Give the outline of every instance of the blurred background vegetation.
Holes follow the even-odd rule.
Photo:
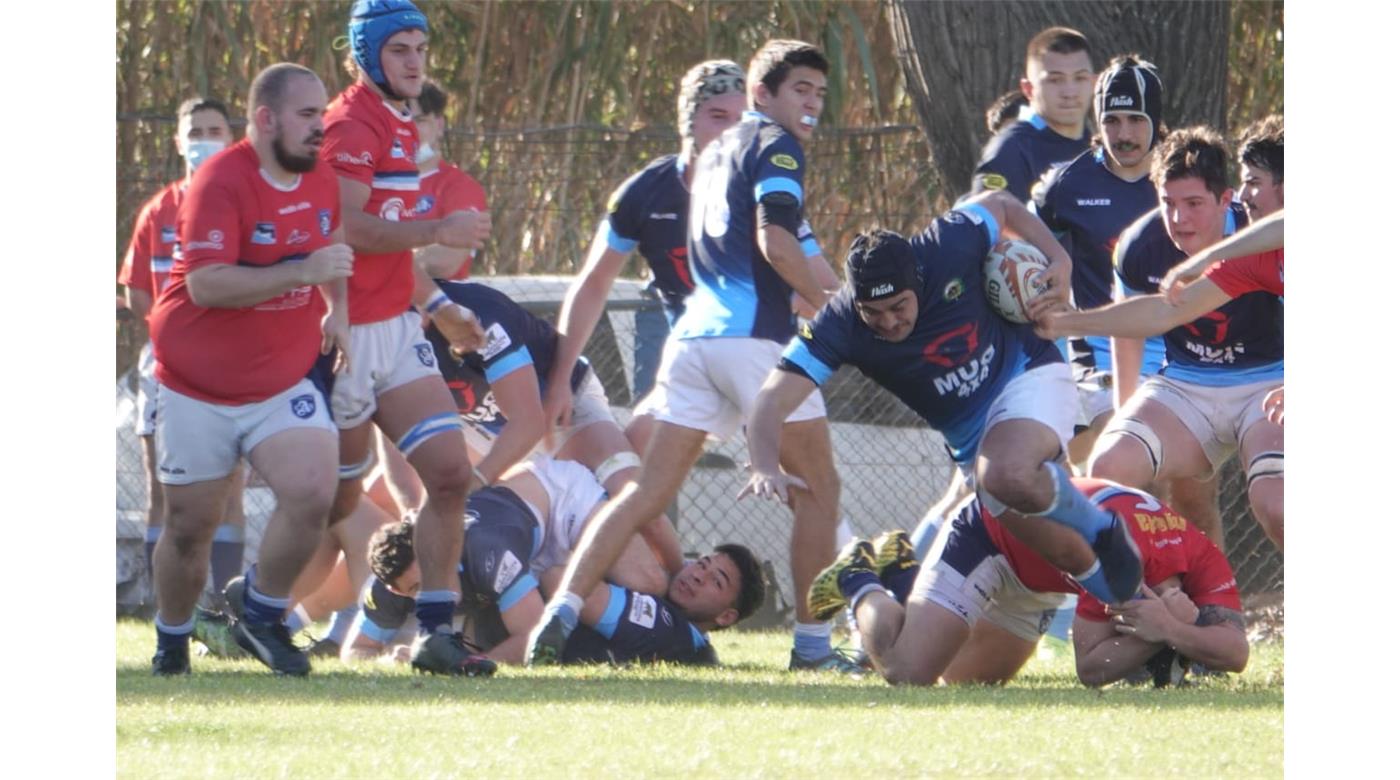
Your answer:
[[[831,59],[830,93],[817,140],[811,150],[808,215],[830,259],[836,261],[855,232],[874,223],[908,232],[922,226],[961,191],[966,182],[944,182],[935,172],[930,144],[908,93],[890,21],[897,8],[889,1],[772,0],[727,3],[710,0],[590,1],[420,1],[431,23],[431,73],[450,94],[448,157],[483,182],[491,201],[496,233],[478,264],[479,273],[570,273],[582,257],[611,189],[650,159],[677,149],[674,94],[683,70],[701,59],[725,56],[745,65],[752,52],[769,37],[800,38],[820,45]],[[132,221],[144,200],[182,172],[173,142],[175,109],[186,96],[202,94],[223,99],[241,116],[249,80],[263,67],[287,59],[316,69],[334,94],[351,81],[341,64],[349,2],[201,2],[197,0],[119,0],[117,7],[117,263],[124,250]],[[1283,2],[1236,2],[1229,7],[1227,46],[1226,129],[1232,136],[1255,118],[1283,109]],[[1101,6],[1129,20],[1147,7],[1132,2]],[[968,97],[984,105],[1015,84],[1014,77],[985,95]],[[1098,49],[1096,66],[1115,50],[1084,29]],[[986,128],[971,128],[958,139],[986,140]],[[1169,90],[1193,87],[1168,81]]]

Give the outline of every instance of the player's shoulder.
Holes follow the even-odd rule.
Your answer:
[[[615,206],[629,195],[634,194],[644,198],[659,189],[674,185],[683,187],[677,169],[678,154],[671,153],[654,159],[641,169],[636,171],[621,183],[617,189],[609,210],[614,210]]]
[[[186,194],[214,187],[221,187],[242,189],[253,184],[259,165],[257,154],[248,140],[244,139],[213,156],[196,170]]]
[[[1041,135],[1041,131],[1031,122],[1023,118],[1003,128],[989,139],[983,149],[982,160],[986,162],[1008,153],[1021,150],[1029,144],[1034,143]]]
[[[1167,232],[1159,209],[1151,209],[1137,218],[1120,233],[1118,244],[1119,257],[1125,258],[1157,252],[1172,244],[1170,236]]]
[[[1096,149],[1091,148],[1082,152],[1068,162],[1054,164],[1049,167],[1041,179],[1047,192],[1054,192],[1072,186],[1078,186],[1096,179],[1101,173],[1103,169],[1101,158]]]
[[[794,159],[799,165],[804,157],[802,146],[796,138],[778,123],[766,117],[762,117],[757,126],[754,149],[759,156],[773,157],[775,166],[787,167],[777,160],[776,155],[785,155]]]

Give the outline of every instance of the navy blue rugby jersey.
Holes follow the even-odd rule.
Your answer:
[[[1283,302],[1278,296],[1262,291],[1245,294],[1187,325],[1176,327],[1164,334],[1167,363],[1159,373],[1173,379],[1205,386],[1230,386],[1283,379]],[[1187,257],[1171,240],[1159,209],[1140,218],[1125,230],[1116,247],[1115,266],[1120,293],[1123,297],[1157,293],[1164,273]],[[1247,214],[1239,204],[1232,204],[1226,218],[1225,236],[1247,223]]]
[[[746,111],[742,120],[705,149],[699,160],[693,184],[688,237],[690,268],[696,287],[686,304],[686,312],[675,324],[674,333],[678,338],[728,337],[753,337],[785,343],[796,331],[796,319],[791,309],[791,288],[763,257],[757,242],[756,206],[759,199],[771,193],[788,193],[796,199],[800,209],[804,199],[805,158],[799,141],[762,113]]]
[[[660,296],[669,320],[673,322],[684,312],[684,300],[695,287],[688,265],[687,231],[690,197],[684,182],[684,166],[678,155],[670,154],[656,159],[624,182],[614,191],[608,203],[608,215],[600,227],[610,248],[625,254],[636,248],[649,265],[653,280],[651,286]]]
[[[558,341],[558,334],[553,325],[535,316],[500,291],[476,282],[438,280],[438,286],[452,301],[473,310],[485,331],[486,342],[479,351],[460,356],[453,354],[447,341],[431,323],[426,331],[441,372],[449,384],[470,384],[475,376],[483,376],[489,385],[515,370],[525,366],[533,367],[543,396]],[[589,369],[585,358],[580,358],[571,375],[571,387],[577,389]],[[467,399],[454,390],[461,412]]]
[[[1074,304],[1080,311],[1096,308],[1112,302],[1114,285],[1113,250],[1123,230],[1141,215],[1156,208],[1158,203],[1156,189],[1147,176],[1133,182],[1125,181],[1110,171],[1102,148],[1086,151],[1066,165],[1052,167],[1034,193],[1036,213],[1064,246],[1073,261],[1072,287]],[[1110,340],[1104,336],[1070,340],[1070,352],[1078,378],[1111,369]],[[1145,340],[1142,374],[1155,374],[1165,360],[1165,347],[1160,337]]]
[[[664,598],[628,590],[616,585],[609,585],[609,602],[602,619],[594,626],[581,625],[570,635],[563,654],[563,663],[648,663],[660,661],[694,665],[716,665],[718,661],[713,648],[705,634],[683,617],[680,611]]]
[[[989,407],[1009,381],[1029,369],[1064,360],[1054,343],[1035,336],[1030,326],[1010,323],[992,310],[984,296],[984,258],[999,238],[999,227],[987,209],[975,204],[956,207],[910,241],[921,265],[923,280],[918,318],[910,336],[898,343],[881,340],[862,322],[853,302],[853,289],[848,283],[786,347],[779,368],[804,375],[820,386],[844,363],[849,363],[894,394],[944,436],[956,462],[965,463],[975,455]]]
[[[1090,134],[1086,130],[1080,139],[1069,139],[1054,131],[1043,118],[1028,107],[1022,107],[1018,121],[1006,127],[986,144],[973,177],[971,195],[986,190],[1006,190],[1023,203],[1030,201],[1032,188],[1044,173],[1054,165],[1069,162],[1088,148]]]

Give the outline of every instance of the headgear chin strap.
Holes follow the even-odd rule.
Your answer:
[[[403,96],[397,94],[389,84],[382,67],[381,52],[384,45],[391,36],[403,30],[420,29],[426,33],[428,29],[426,18],[410,0],[357,0],[353,7],[348,28],[348,36],[353,58],[357,65],[386,96],[393,100],[403,100]]]
[[[906,290],[912,290],[918,295],[922,289],[922,276],[917,258],[909,242],[894,231],[881,230],[859,234],[848,251],[846,263],[847,279],[854,288],[855,300],[863,302],[881,300],[898,294]]]
[[[1104,116],[1109,113],[1123,113],[1145,116],[1151,125],[1151,135],[1148,146],[1149,151],[1158,142],[1162,108],[1162,86],[1156,70],[1156,66],[1149,62],[1129,58],[1108,67],[1098,78],[1094,94],[1095,119],[1102,125]]]

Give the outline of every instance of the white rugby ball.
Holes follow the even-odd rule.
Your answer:
[[[1031,244],[1015,239],[1005,239],[994,246],[984,261],[985,293],[988,301],[995,312],[1011,322],[1022,324],[1029,322],[1025,304],[1048,289],[1043,284],[1033,281],[1050,263],[1041,251]]]

